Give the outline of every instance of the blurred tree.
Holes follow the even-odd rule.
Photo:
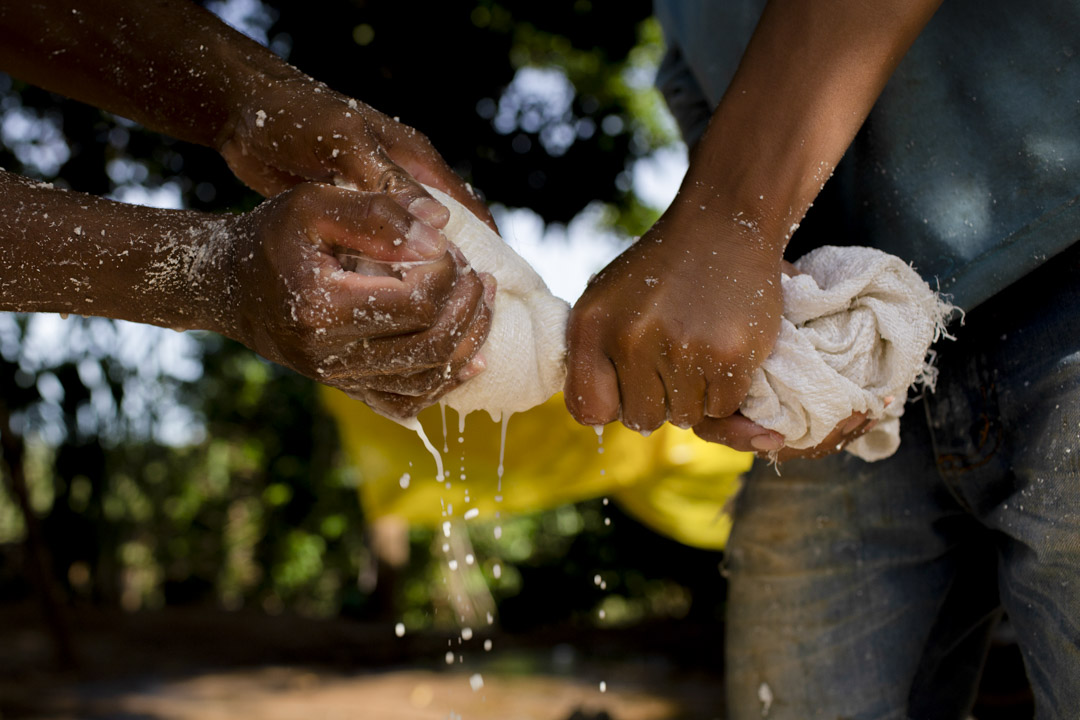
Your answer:
[[[11,414],[10,436],[24,452],[5,456],[22,467],[57,589],[70,601],[115,605],[128,609],[207,602],[320,615],[342,612],[367,617],[381,609],[357,579],[372,563],[353,489],[356,479],[340,464],[332,426],[319,407],[313,383],[255,357],[236,343],[204,334],[177,335],[93,318],[0,317],[0,392]],[[531,208],[549,223],[566,223],[591,204],[605,204],[604,219],[627,236],[641,233],[658,214],[633,192],[632,163],[677,140],[651,83],[662,46],[647,0],[578,0],[568,3],[474,0],[426,4],[228,0],[206,5],[307,72],[427,133],[456,170],[498,204]],[[719,597],[718,557],[661,540],[612,508],[595,502],[504,522],[504,540],[493,543],[490,528],[478,528],[472,538],[508,626],[519,628],[571,620],[595,622],[601,608],[610,624],[650,617],[713,616]],[[132,123],[0,75],[0,166],[67,187],[131,202],[235,212],[252,208],[260,199],[236,181],[216,152],[158,136]],[[428,532],[416,531],[399,601],[401,613],[415,626],[430,624],[441,586]],[[26,596],[21,545],[27,534],[10,494],[0,494],[0,599]]]

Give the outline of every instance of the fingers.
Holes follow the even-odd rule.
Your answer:
[[[774,453],[784,448],[784,439],[780,434],[765,428],[736,413],[727,417],[719,418],[706,418],[693,427],[695,433],[704,440],[725,445],[739,451],[761,453]]]
[[[494,301],[494,279],[489,275],[482,276],[469,269],[467,263],[457,249],[453,248],[450,256],[457,262],[458,276],[451,292],[442,305],[439,314],[430,326],[419,332],[389,336],[379,339],[372,344],[372,349],[391,371],[399,370],[404,364],[413,369],[444,368],[448,379],[452,376],[479,350],[489,331]]]
[[[392,199],[397,205],[437,230],[445,227],[450,218],[449,210],[431,196],[412,174],[389,158],[385,151],[380,150],[365,158],[352,154],[343,157],[340,162],[344,178],[357,184],[358,190],[382,194]],[[439,163],[443,160],[435,153]]]
[[[435,324],[454,290],[460,270],[459,265],[449,255],[442,259],[410,269],[401,279],[391,276],[370,276],[334,270],[332,259],[324,260],[328,271],[325,278],[308,289],[304,299],[307,305],[320,311],[320,326],[329,340],[337,339],[350,340],[379,338],[423,331]]]
[[[339,360],[335,365],[323,368],[322,379],[336,384],[353,383],[369,389],[409,396],[417,396],[438,391],[440,395],[450,389],[453,381],[465,379],[483,370],[482,360],[474,360],[489,333],[494,303],[494,280],[488,275],[479,276],[465,268],[459,257],[459,277],[452,291],[439,308],[433,322],[416,331],[400,333],[387,333],[381,337],[357,339],[357,332],[372,333],[371,327],[359,327],[351,332],[347,324],[327,340],[332,342],[336,339],[339,346],[332,354]],[[384,307],[361,310],[365,318],[376,316],[388,317]]]
[[[658,373],[651,368],[639,368],[620,370],[619,381],[621,404],[621,414],[620,419],[630,430],[652,432],[665,422],[667,413],[665,402],[666,393],[663,381]]]
[[[839,424],[821,443],[814,447],[800,450],[790,449],[781,453],[781,460],[793,458],[817,458],[840,452],[848,444],[864,434],[875,425],[876,421],[868,420],[866,413],[856,412],[847,419]]]
[[[438,400],[438,396],[407,396],[374,390],[366,387],[358,387],[351,391],[345,390],[352,397],[361,401],[382,415],[400,420],[404,420],[414,417],[421,411]]]
[[[564,399],[568,410],[579,423],[595,426],[612,422],[619,418],[620,398],[618,378],[613,364],[597,343],[584,341],[576,344],[572,336],[568,341],[570,348],[580,348],[568,355],[568,371],[564,391]],[[571,335],[577,334],[572,325],[567,332]]]
[[[397,145],[391,151],[391,155],[400,167],[419,182],[438,189],[446,193],[463,205],[492,229],[498,231],[492,215],[487,205],[480,196],[457,175],[434,149],[425,140],[428,151],[414,143]]]
[[[687,428],[697,424],[705,417],[705,410],[707,390],[705,378],[702,369],[694,364],[694,360],[682,351],[672,349],[667,356],[672,360],[664,364],[661,375],[666,392],[667,410],[668,419],[677,426]]]
[[[241,244],[252,242],[252,252],[239,251],[237,264],[238,292],[249,305],[246,341],[259,352],[323,382],[355,390],[360,387],[407,396],[438,396],[456,381],[482,370],[482,361],[473,361],[490,329],[495,290],[494,277],[476,273],[457,247],[443,243],[440,257],[427,261],[407,260],[417,255],[402,253],[400,234],[424,226],[388,198],[323,186],[303,185],[268,202],[239,221]],[[358,253],[345,261],[335,251]]]
[[[741,451],[753,452],[780,462],[792,459],[815,459],[839,452],[848,444],[872,429],[878,422],[868,419],[866,413],[856,412],[842,422],[820,443],[814,447],[797,449],[784,446],[784,440],[779,434],[760,426],[739,414],[723,418],[707,418],[693,428],[696,435],[707,441],[723,444]]]
[[[373,260],[391,263],[429,261],[440,257],[446,252],[447,240],[439,231],[417,218],[386,196],[375,193],[359,192],[323,185],[306,184],[297,187],[292,193],[298,211],[308,218],[307,228],[312,241],[326,248],[342,247],[353,250]]]
[[[709,379],[705,401],[706,409],[705,414],[710,417],[717,418],[725,418],[736,413],[748,393],[751,383],[751,377],[741,373],[736,369],[728,370],[729,365],[721,364]]]

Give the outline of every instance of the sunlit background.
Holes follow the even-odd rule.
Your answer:
[[[716,463],[694,478],[684,472],[697,451],[680,439],[631,455],[612,430],[603,444],[586,428],[586,451],[561,478],[530,477],[529,448],[506,461],[507,495],[530,481],[534,507],[443,529],[442,520],[408,523],[373,506],[371,472],[356,456],[372,439],[315,384],[222,337],[95,318],[0,313],[0,717],[121,718],[311,717],[328,708],[326,716],[398,719],[717,720],[724,597]],[[202,3],[222,20],[340,92],[356,97],[426,133],[453,168],[487,197],[504,239],[539,271],[555,294],[573,303],[593,274],[650,227],[672,200],[687,166],[687,150],[653,85],[664,44],[648,0],[575,0],[563,3],[479,0],[422,4],[345,0],[222,0]],[[131,122],[0,75],[0,167],[63,187],[152,207],[238,213],[252,210],[262,199],[236,181],[216,152],[159,136]],[[391,490],[416,492],[430,459],[417,442],[384,428],[373,433],[390,447]],[[656,481],[636,502],[618,486],[620,474]],[[522,427],[557,444],[563,430],[521,417]],[[988,683],[1002,689],[1024,673],[1016,665]],[[674,503],[671,518],[648,518],[648,505]],[[575,483],[612,492],[556,492]],[[463,465],[479,463],[471,433]],[[549,455],[581,451],[568,444]]]
[[[371,578],[378,563],[355,493],[357,474],[344,460],[314,385],[219,337],[94,318],[0,314],[0,344],[11,434],[22,443],[21,473],[49,555],[50,581],[63,604],[116,607],[128,612],[192,605],[317,617],[406,617],[411,630],[437,625],[439,565],[430,551],[432,530],[411,530],[412,558],[391,598],[375,592]],[[580,1],[562,13],[578,20],[615,12],[618,20],[592,19],[590,27],[607,29],[594,46],[578,47],[527,7],[479,1],[461,11],[472,31],[492,40],[488,93],[467,100],[469,118],[406,116],[436,142],[467,120],[483,138],[483,148],[448,148],[448,160],[488,196],[505,240],[537,268],[557,295],[573,302],[591,276],[649,226],[674,195],[686,166],[686,149],[652,84],[663,49],[660,33],[645,4],[602,6]],[[498,603],[517,598],[502,610],[507,622],[524,628],[584,618],[588,624],[617,626],[654,617],[686,617],[694,595],[662,562],[642,562],[638,555],[653,543],[680,547],[623,517],[597,499],[506,520],[499,576],[485,578]],[[213,153],[156,136],[130,121],[59,98],[0,74],[0,161],[11,170],[67,187],[147,206],[236,212],[252,208],[259,199],[234,181]],[[205,5],[225,21],[287,59],[320,43],[293,30],[298,4],[229,0]],[[6,483],[0,493],[0,600],[31,599],[22,548],[29,538],[25,516]],[[346,4],[348,53],[375,52],[386,27],[365,3]],[[706,567],[709,585],[719,584],[716,555],[690,550],[684,576]],[[584,586],[553,607],[543,583],[556,576]],[[583,189],[551,175],[587,175],[576,162],[605,181]],[[521,179],[521,190],[483,179],[483,169]],[[591,581],[597,564],[612,568],[602,594]],[[704,618],[717,616],[716,591],[698,605]],[[478,553],[492,541],[476,537]]]

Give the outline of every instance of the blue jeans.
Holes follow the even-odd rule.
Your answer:
[[[1004,611],[1016,629],[1040,720],[1080,718],[1080,248],[1077,244],[971,312],[964,327],[954,328],[958,340],[938,343],[940,375],[936,392],[907,406],[898,454],[875,464],[843,454],[821,460],[784,462],[779,476],[765,463],[756,465],[736,503],[734,527],[726,562],[730,580],[726,653],[729,719],[793,719],[964,718],[970,709],[991,633]]]

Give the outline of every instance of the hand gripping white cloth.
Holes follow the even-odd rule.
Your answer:
[[[740,410],[749,419],[784,436],[786,445],[797,449],[814,447],[854,412],[863,412],[880,423],[870,432],[844,447],[847,451],[869,462],[891,456],[899,446],[899,424],[909,387],[917,383],[932,389],[936,373],[927,360],[930,345],[944,334],[945,321],[953,310],[905,261],[874,248],[824,246],[809,253],[794,264],[804,275],[782,277],[784,315],[775,349],[754,374],[750,390]]]
[[[795,263],[804,275],[782,278],[784,316],[775,349],[754,374],[750,390],[741,410],[746,417],[784,436],[787,446],[798,449],[817,446],[835,427],[857,410],[880,422],[874,430],[846,446],[846,450],[870,462],[893,454],[899,445],[899,421],[910,385],[917,382],[932,387],[935,371],[926,361],[930,344],[943,334],[944,321],[952,310],[903,260],[873,248],[826,246],[813,251]],[[505,413],[522,412],[543,402],[562,389],[565,373],[565,332],[569,306],[551,294],[538,274],[486,225],[454,199],[430,187],[428,191],[450,210],[451,219],[443,232],[458,246],[475,269],[493,274],[498,282],[491,332],[481,350],[487,365],[483,372],[447,394],[442,401],[462,414],[485,409],[496,421]]]
[[[480,350],[486,364],[485,370],[445,395],[442,401],[463,416],[475,410],[485,410],[497,422],[504,413],[522,412],[542,403],[562,389],[566,371],[565,356],[565,336],[569,307],[567,303],[551,294],[539,274],[489,227],[457,201],[436,189],[428,187],[428,191],[450,211],[450,219],[443,231],[448,239],[459,247],[474,269],[492,274],[498,282],[489,336]]]

